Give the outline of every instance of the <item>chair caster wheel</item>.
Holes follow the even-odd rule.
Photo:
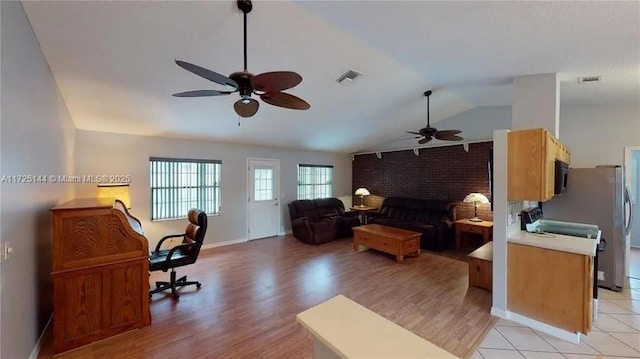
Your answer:
[[[197,283],[196,286],[197,289],[200,289],[201,287],[201,283]]]

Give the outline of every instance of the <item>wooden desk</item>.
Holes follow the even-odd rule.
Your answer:
[[[492,261],[493,243],[489,242],[468,255],[469,271],[469,286],[474,286],[486,289],[492,292]]]
[[[358,211],[361,219],[361,223],[363,224],[367,224],[367,213],[370,211],[376,210],[377,208],[378,207],[360,206],[356,205],[349,208],[351,209],[349,210]]]
[[[53,309],[53,341],[55,354],[135,329],[150,325],[151,320],[149,306],[148,242],[142,233],[140,223],[112,198],[73,200],[52,208],[53,215],[52,272],[54,298]]]
[[[454,355],[351,300],[341,294],[296,315],[296,321],[308,330],[314,337],[314,358],[405,358],[427,358],[456,359]]]
[[[460,249],[460,245],[461,237],[463,234],[467,236],[470,234],[478,234],[482,236],[484,245],[485,244],[492,240],[493,226],[493,222],[491,221],[474,222],[467,219],[463,219],[454,221],[455,227],[455,235],[456,233],[455,246],[456,250]]]

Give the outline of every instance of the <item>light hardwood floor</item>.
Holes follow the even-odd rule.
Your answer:
[[[451,258],[457,256],[424,252],[418,257],[409,257],[401,264],[396,264],[391,256],[373,251],[353,252],[351,238],[316,246],[306,245],[289,236],[265,239],[203,251],[196,264],[178,269],[178,275],[188,274],[189,278],[201,281],[203,287],[197,292],[194,287],[181,289],[180,301],[173,301],[169,295],[155,294],[151,303],[152,325],[56,356],[62,358],[312,358],[312,339],[295,321],[295,315],[338,294],[342,294],[450,352],[462,358],[470,356],[496,321],[490,314],[491,293],[478,288],[468,288],[468,267],[466,262]],[[51,358],[51,337],[49,329],[39,358]],[[169,273],[153,272],[151,281],[167,279]]]

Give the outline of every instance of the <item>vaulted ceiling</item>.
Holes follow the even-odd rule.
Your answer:
[[[561,104],[640,103],[640,2],[526,2],[336,1],[255,1],[248,17],[248,70],[254,74],[279,70],[297,71],[304,78],[301,84],[288,91],[312,104],[309,111],[287,110],[263,103],[256,116],[240,120],[232,109],[237,97],[175,98],[170,94],[195,89],[224,89],[174,65],[177,58],[227,75],[242,70],[242,15],[234,1],[100,1],[92,2],[42,1],[22,3],[77,129],[219,141],[337,152],[355,152],[404,137],[406,131],[425,127],[425,90],[435,89],[431,99],[431,124],[479,106],[510,106],[513,76],[557,72],[561,81]],[[334,82],[347,68],[359,71],[365,75],[347,87]],[[482,124],[460,125],[464,137],[482,137]],[[601,75],[603,82],[578,85],[577,76]]]

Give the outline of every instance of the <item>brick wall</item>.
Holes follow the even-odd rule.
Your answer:
[[[479,192],[485,194],[491,201],[487,166],[489,151],[492,145],[490,141],[469,144],[469,152],[465,152],[461,145],[425,148],[419,150],[419,156],[415,155],[412,150],[381,153],[383,157],[379,160],[375,154],[356,155],[352,163],[353,173],[353,193],[357,187],[365,187],[371,192],[371,196],[364,196],[365,204],[371,206],[380,206],[384,197],[395,196],[429,199],[460,201],[457,207],[457,218],[468,218],[473,216],[473,204],[461,203],[465,196],[472,192]],[[492,213],[489,205],[479,205],[478,212],[479,217],[486,220],[492,220]],[[355,195],[353,204],[360,204],[360,198]]]

